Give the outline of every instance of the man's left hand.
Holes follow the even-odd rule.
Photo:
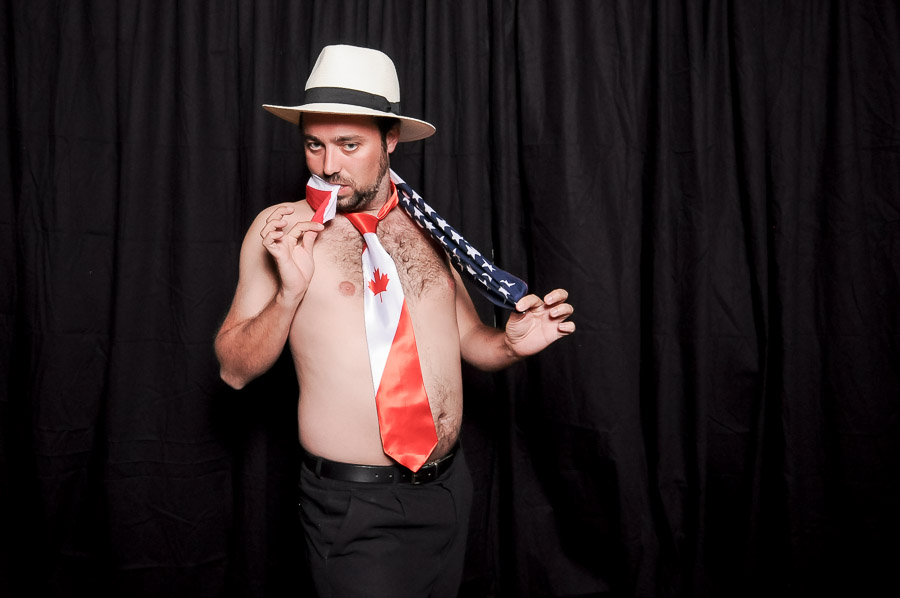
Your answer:
[[[521,358],[536,354],[558,339],[575,332],[575,324],[567,319],[573,312],[573,307],[567,303],[568,293],[565,289],[556,289],[545,295],[543,300],[533,294],[523,297],[516,305],[516,311],[510,317],[506,326],[506,343],[515,355]]]

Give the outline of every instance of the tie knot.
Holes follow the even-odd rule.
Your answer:
[[[368,233],[375,233],[378,225],[379,219],[374,215],[366,213],[348,213],[346,216],[350,222],[354,225],[361,235]]]
[[[377,215],[365,213],[347,213],[346,216],[362,235],[369,233],[375,233],[377,228],[378,222],[386,217],[389,212],[398,205],[398,199],[397,190],[393,183],[391,183],[390,195],[386,203],[382,206]]]

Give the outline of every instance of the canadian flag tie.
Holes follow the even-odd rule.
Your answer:
[[[415,472],[425,463],[438,441],[430,406],[424,385],[412,323],[394,262],[381,244],[376,233],[377,224],[398,204],[397,190],[392,188],[391,197],[375,216],[365,213],[350,213],[344,214],[362,235],[366,245],[362,255],[362,267],[366,288],[364,292],[364,307],[367,339],[380,431],[384,453]],[[317,211],[312,220],[324,222],[334,217],[338,187],[330,185],[314,175],[307,186],[307,202]]]

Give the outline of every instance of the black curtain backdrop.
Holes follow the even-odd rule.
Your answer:
[[[641,0],[91,1],[4,0],[0,19],[0,596],[308,596],[296,519],[296,381],[287,360],[245,390],[233,392],[219,381],[211,341],[234,291],[240,242],[255,213],[274,203],[300,197],[306,177],[298,131],[260,109],[260,103],[299,103],[307,74],[323,44],[348,43],[379,48],[394,58],[402,84],[404,112],[436,123],[437,136],[401,147],[391,164],[445,216],[540,294],[560,285],[570,290],[579,331],[535,358],[494,376],[466,369],[464,443],[477,487],[463,596],[894,596],[900,585],[892,573],[900,557],[900,8],[894,0],[648,1]],[[502,322],[504,315],[476,297],[483,318]]]

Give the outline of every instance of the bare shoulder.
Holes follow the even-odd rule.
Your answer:
[[[258,233],[270,218],[274,216],[280,211],[282,218],[290,222],[309,220],[312,216],[315,213],[304,199],[293,202],[284,202],[268,206],[259,212],[255,218],[248,231],[247,236]]]

